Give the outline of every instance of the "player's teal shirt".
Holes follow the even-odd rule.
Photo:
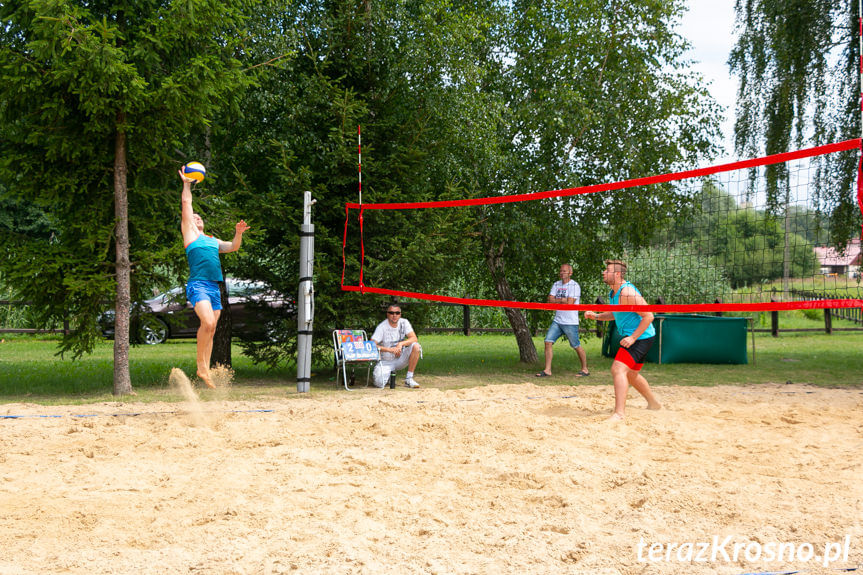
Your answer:
[[[185,248],[190,270],[189,282],[198,280],[213,281],[222,281],[223,278],[219,255],[219,241],[213,237],[207,236],[202,233],[191,243]]]
[[[641,321],[642,317],[636,313],[628,312],[613,312],[618,333],[625,337],[629,336],[634,333]],[[619,303],[620,294],[625,287],[630,287],[637,293],[641,295],[634,285],[627,281],[621,285],[617,293],[609,291],[610,303],[617,306]],[[652,322],[640,337],[637,340],[646,339],[655,336],[655,329]]]

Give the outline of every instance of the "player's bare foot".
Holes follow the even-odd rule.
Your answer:
[[[662,406],[659,402],[655,401],[653,402],[648,402],[647,410],[659,410],[663,407]]]
[[[212,382],[209,373],[203,373],[198,370],[197,375],[204,383],[208,387],[212,389],[216,389],[216,386]]]
[[[625,416],[616,412],[609,417],[607,421],[611,423],[624,422],[625,420]]]

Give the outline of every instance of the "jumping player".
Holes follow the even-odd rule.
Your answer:
[[[615,406],[610,421],[623,421],[625,417],[625,405],[630,384],[647,400],[649,410],[659,410],[661,405],[654,396],[647,381],[640,373],[645,358],[655,339],[655,329],[652,324],[654,317],[652,312],[603,312],[598,314],[587,310],[585,318],[603,321],[615,320],[617,330],[623,337],[611,368],[615,395]],[[603,272],[603,280],[611,289],[609,296],[611,305],[646,305],[644,298],[633,284],[625,280],[627,265],[619,260],[606,260],[606,268]]]
[[[209,388],[216,388],[210,377],[209,369],[215,330],[222,307],[218,282],[223,280],[219,253],[236,252],[241,246],[243,233],[250,228],[243,219],[236,224],[233,242],[226,242],[204,234],[204,221],[199,215],[193,212],[191,186],[194,180],[185,176],[181,169],[179,174],[183,182],[181,197],[181,229],[190,272],[186,288],[186,295],[200,321],[200,326],[197,333],[197,375]]]

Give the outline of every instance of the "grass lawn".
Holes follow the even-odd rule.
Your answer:
[[[861,291],[863,291],[863,283],[860,278],[853,278],[841,275],[823,275],[808,278],[792,279],[789,282],[789,289],[796,290],[823,292],[830,294],[834,294],[840,297],[860,297]],[[783,280],[779,279],[764,285],[761,290],[768,292],[773,291],[781,293],[783,289]]]
[[[793,382],[825,386],[863,386],[859,364],[863,356],[863,331],[825,333],[782,333],[778,339],[766,334],[756,334],[755,364],[749,341],[749,365],[647,364],[644,372],[652,385],[684,385],[703,386]],[[609,385],[611,359],[601,357],[601,340],[588,334],[582,342],[588,355],[592,375],[588,378],[574,378],[580,367],[576,356],[563,339],[556,344],[552,378],[538,379],[532,375],[543,366],[519,364],[516,342],[511,335],[421,335],[425,355],[417,371],[417,378],[423,386],[451,388],[506,383]],[[7,336],[0,345],[0,402],[22,402],[56,404],[85,403],[118,400],[111,395],[113,370],[113,344],[109,341],[99,343],[94,353],[76,361],[60,359],[56,354],[57,339],[46,336]],[[193,340],[172,340],[163,345],[133,347],[130,354],[131,374],[137,401],[177,401],[182,398],[168,387],[168,377],[172,367],[180,368],[187,374],[194,373],[195,344]],[[271,372],[254,364],[236,346],[233,351],[234,383],[229,392],[201,390],[202,399],[263,399],[296,395],[296,371],[292,362]],[[337,394],[332,366],[327,363],[314,366],[311,394]],[[783,320],[781,326],[787,328],[804,325],[804,320]],[[534,339],[542,363],[542,336]],[[809,322],[809,327],[818,326],[818,322]]]

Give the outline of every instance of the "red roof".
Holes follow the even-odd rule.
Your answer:
[[[853,239],[844,250],[837,250],[832,247],[815,247],[814,250],[819,261],[822,266],[840,266],[861,265],[861,239]]]

